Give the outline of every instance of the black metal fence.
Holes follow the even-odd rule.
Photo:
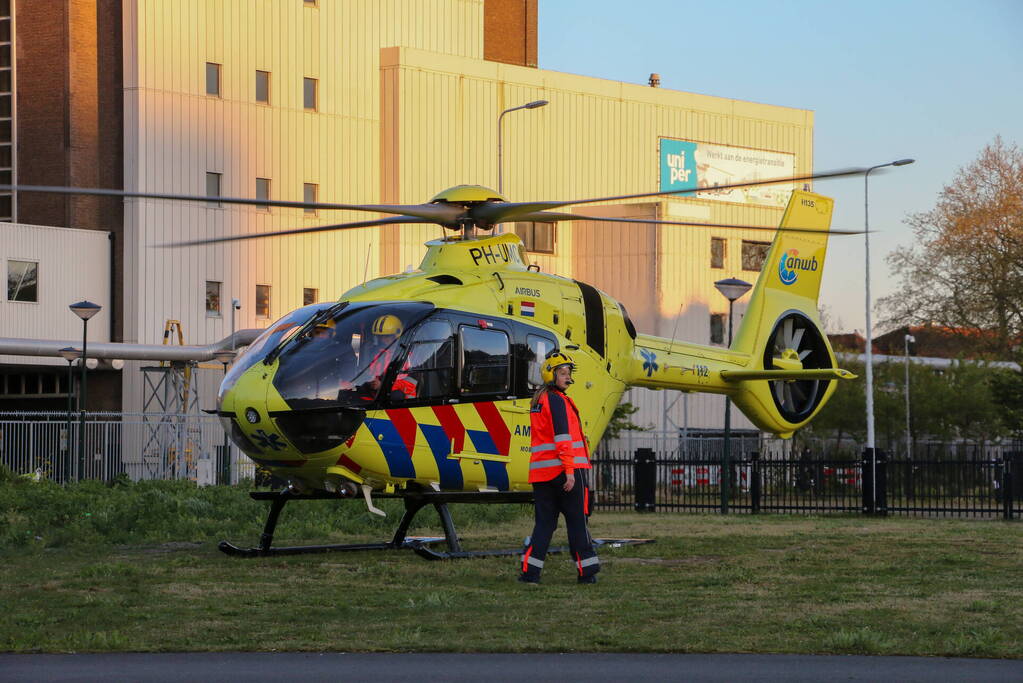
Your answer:
[[[665,510],[751,513],[772,512],[830,513],[835,512],[894,515],[1013,518],[1023,513],[1023,449],[993,451],[989,449],[957,449],[920,456],[890,458],[880,451],[867,452],[854,459],[805,452],[794,456],[744,449],[731,454],[725,467],[723,449],[702,445],[697,453],[684,448],[659,451],[649,448],[597,453],[593,459],[592,486],[598,508],[648,511]],[[722,482],[722,472],[728,472],[728,482]]]

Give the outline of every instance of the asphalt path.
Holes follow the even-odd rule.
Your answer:
[[[638,679],[721,682],[746,681],[858,681],[941,682],[948,681],[1023,682],[1023,660],[903,657],[713,654],[448,654],[258,653],[119,653],[115,654],[0,654],[0,681],[275,681],[283,679],[310,681],[481,681],[559,681],[629,681]]]

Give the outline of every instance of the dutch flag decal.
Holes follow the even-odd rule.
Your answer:
[[[522,301],[520,304],[520,315],[524,317],[534,317],[535,311],[535,302],[529,301]]]

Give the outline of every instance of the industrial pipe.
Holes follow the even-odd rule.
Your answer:
[[[243,329],[213,344],[205,346],[183,346],[148,344],[114,343],[89,343],[89,359],[98,358],[130,360],[179,361],[206,361],[214,359],[215,353],[222,350],[227,350],[251,344],[264,330],[260,329]],[[14,355],[44,357],[48,356],[59,357],[61,349],[74,345],[75,342],[11,338],[0,338],[0,355]]]

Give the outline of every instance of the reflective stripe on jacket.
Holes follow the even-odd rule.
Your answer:
[[[530,412],[531,428],[531,453],[529,475],[529,483],[549,481],[563,473],[573,473],[575,469],[587,469],[591,467],[577,409],[571,398],[555,388],[549,388],[541,394],[535,408]]]

